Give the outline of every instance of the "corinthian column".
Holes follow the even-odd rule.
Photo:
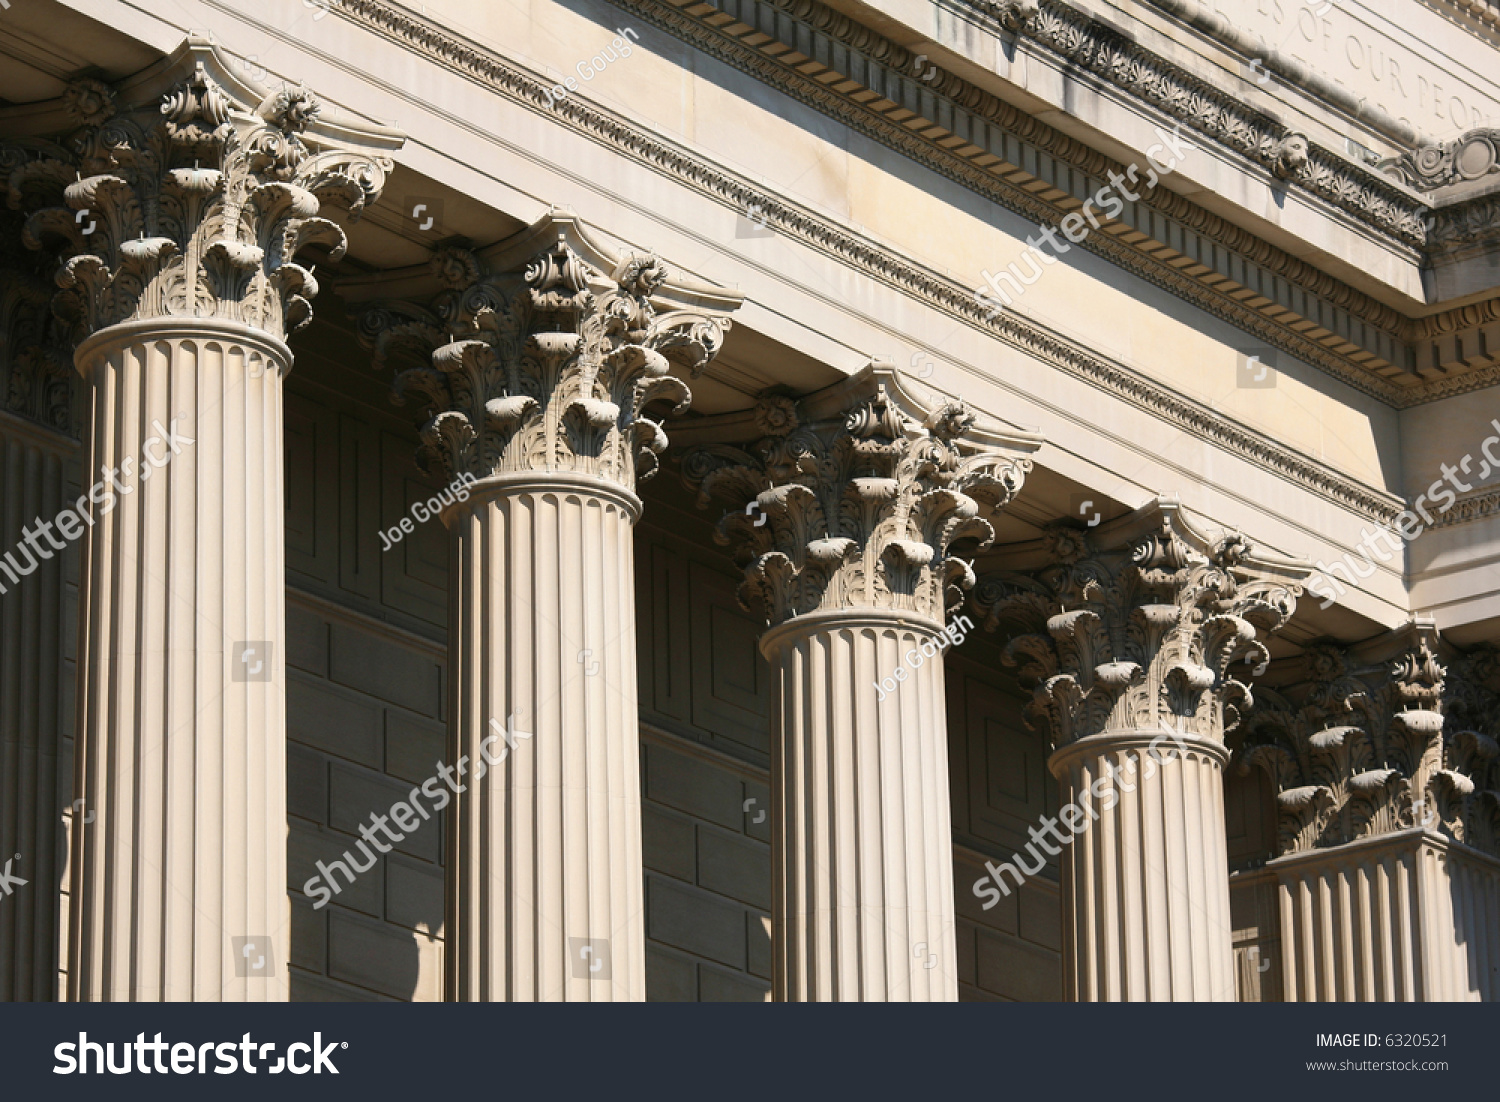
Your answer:
[[[6,875],[9,893],[0,904],[0,1001],[49,1001],[55,998],[59,974],[58,933],[62,814],[59,769],[63,735],[66,580],[64,545],[48,541],[39,521],[51,525],[63,508],[68,475],[78,452],[71,394],[76,376],[50,305],[52,288],[39,277],[37,256],[22,249],[19,218],[0,219],[0,874]]]
[[[689,404],[689,390],[670,370],[694,377],[717,351],[740,296],[669,278],[654,256],[616,257],[593,242],[572,217],[555,211],[522,234],[478,255],[451,248],[436,256],[431,271],[446,288],[429,310],[387,302],[365,310],[361,325],[382,359],[397,346],[438,342],[446,332],[459,335],[397,378],[397,392],[419,393],[432,404],[417,460],[430,474],[471,483],[442,516],[450,531],[450,763],[464,775],[450,809],[446,997],[459,1001],[644,1001],[645,946],[632,529],[642,510],[635,484],[653,473],[667,436],[644,411],[660,400],[679,413]]]
[[[284,337],[309,319],[316,280],[292,257],[315,241],[336,261],[346,247],[342,230],[318,213],[326,200],[357,212],[377,195],[395,136],[322,124],[320,102],[304,88],[261,95],[229,75],[210,44],[192,39],[173,58],[133,83],[129,106],[96,81],[74,86],[66,103],[82,126],[67,140],[73,156],[42,157],[10,175],[12,202],[58,187],[63,205],[30,215],[27,243],[62,250],[57,310],[83,329],[74,360],[89,392],[81,571],[75,792],[95,821],[74,833],[68,995],[85,1000],[285,1000],[289,913],[286,892],[282,379],[292,365]]]
[[[1017,494],[1032,463],[1016,451],[1036,447],[1035,439],[975,431],[973,415],[959,401],[913,415],[894,372],[876,367],[803,401],[765,398],[754,414],[762,438],[747,450],[724,446],[697,448],[683,460],[687,478],[700,488],[700,506],[720,494],[734,507],[718,528],[746,568],[740,602],[769,623],[759,645],[772,667],[773,995],[786,1001],[956,1001],[957,979],[945,702],[941,651],[962,641],[967,620],[944,621],[973,576],[968,563],[950,552],[956,543],[972,551],[992,541],[991,519]]]
[[[1062,524],[1049,529],[1043,542],[1051,564],[1030,576],[989,576],[977,588],[974,602],[991,628],[1007,618],[1033,630],[1008,643],[1006,662],[1023,655],[1022,677],[1036,683],[1031,710],[1049,724],[1055,748],[1048,765],[1061,784],[1062,814],[1045,829],[1060,842],[1062,887],[1064,991],[1074,1001],[1235,999],[1222,771],[1229,756],[1223,742],[1250,690],[1230,674],[1233,663],[1269,659],[1261,638],[1286,624],[1298,592],[1289,574],[1252,559],[1249,544],[1236,533],[1209,542],[1187,525],[1174,500],[1162,500],[1093,532]],[[999,889],[1011,890],[1005,873],[1039,872],[1042,858],[1031,848],[1035,869],[1020,856],[998,868]]]
[[[1241,768],[1263,768],[1273,780],[1279,814],[1277,857],[1267,865],[1277,876],[1283,989],[1289,1001],[1493,1001],[1500,997],[1500,859],[1500,698],[1494,649],[1459,656],[1441,642],[1431,622],[1419,619],[1402,629],[1353,648],[1319,643],[1300,658],[1301,677],[1279,692],[1261,690],[1250,718]],[[1451,678],[1438,656],[1446,650],[1453,658]]]

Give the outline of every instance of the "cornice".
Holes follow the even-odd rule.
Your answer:
[[[756,204],[764,225],[986,333],[1052,367],[1086,381],[1179,428],[1265,468],[1360,515],[1384,523],[1398,515],[1404,504],[1396,496],[1371,488],[1217,412],[1034,321],[1007,312],[989,320],[969,288],[781,196],[766,193],[759,184],[650,131],[623,115],[573,95],[553,104],[547,80],[418,16],[380,0],[330,0],[331,10],[617,151],[738,212]],[[1141,262],[1131,268],[1165,286],[1174,278],[1169,267]],[[734,41],[734,47],[756,58],[755,71],[768,79],[785,69]],[[708,34],[699,22],[673,12],[672,28]],[[924,163],[936,161],[939,153],[907,134]],[[1262,318],[1249,328],[1272,343],[1268,333],[1285,331]],[[824,87],[820,101],[830,108],[851,103]],[[1221,295],[1225,312],[1248,310],[1227,295]],[[1095,233],[1086,240],[1111,249],[1114,238]],[[1042,203],[1019,189],[1012,189],[1040,207]],[[981,170],[966,166],[977,177]]]
[[[813,0],[717,0],[715,7],[692,17],[659,0],[621,0],[618,6],[1031,220],[1052,224],[1082,205],[1078,198],[1042,199],[1076,187],[1076,170],[1097,178],[1123,166],[959,78],[931,67],[917,80],[915,55]],[[1159,186],[1133,205],[1147,214],[1125,234],[1091,234],[1082,245],[1247,333],[1398,409],[1500,384],[1500,364],[1472,367],[1462,358],[1445,361],[1441,335],[1468,332],[1500,317],[1500,302],[1485,302],[1414,319],[1169,190]],[[334,10],[483,83],[493,81],[508,63],[430,21],[373,0],[333,0]],[[1313,175],[1337,201],[1360,192],[1336,173],[1325,181],[1323,168],[1350,170],[1367,186],[1407,197],[1424,211],[1423,200],[1395,182],[1326,151],[1310,150]],[[1021,161],[1060,162],[1052,188],[1036,189],[1015,166],[969,142],[998,127],[1007,141],[1048,155]],[[823,61],[835,56],[878,95],[856,89],[854,80],[829,82],[827,68],[774,38],[780,32]],[[1201,247],[1180,253],[1150,236],[1163,217],[1176,224],[1170,238],[1201,239]],[[725,12],[762,9],[759,27],[725,20]],[[911,126],[912,115],[943,119],[956,129]],[[1275,172],[1285,152],[1287,131],[1267,154]],[[1422,238],[1441,231],[1447,220],[1426,218]],[[996,22],[965,0],[971,18]],[[1156,59],[1187,83],[1198,79]],[[1108,26],[1090,21],[1089,26],[1119,38]],[[1239,102],[1207,88],[1237,111]],[[1202,101],[1185,92],[1189,106]]]
[[[928,67],[918,78],[916,55],[813,0],[717,0],[715,10],[735,14],[737,23],[684,14],[669,0],[618,0],[618,6],[771,85],[1029,220],[1053,224],[1079,208],[1077,172],[1099,181],[1125,166],[950,73]],[[1149,212],[1123,233],[1091,234],[1080,245],[1269,344],[1398,409],[1500,384],[1500,364],[1471,369],[1464,361],[1444,362],[1437,347],[1411,348],[1412,344],[1471,329],[1500,317],[1500,299],[1414,319],[1164,187],[1156,187],[1131,206]],[[1471,221],[1485,212],[1474,209],[1465,221],[1423,215],[1422,237],[1471,234]],[[1152,234],[1164,218],[1185,238],[1202,238],[1204,247],[1184,254]],[[1405,194],[1401,184],[1328,153],[1329,164],[1346,164],[1377,188]],[[1307,142],[1289,131],[1271,149],[1270,171],[1284,178],[1287,142]],[[822,62],[835,57],[861,80],[832,81]],[[1219,253],[1208,242],[1234,255],[1233,263],[1207,268],[1201,256]],[[1049,159],[1060,163],[1054,179],[1030,176],[1019,164],[1044,172]],[[795,51],[771,36],[780,33],[801,44]],[[912,116],[947,122],[915,128]],[[1350,189],[1334,180],[1333,193],[1344,196]],[[1417,210],[1429,210],[1413,192]],[[1396,365],[1421,363],[1421,370]]]
[[[1468,32],[1492,45],[1500,46],[1500,5],[1491,0],[1423,0],[1426,6],[1441,14]]]
[[[1276,49],[1266,49],[1264,40],[1253,39],[1223,16],[1198,0],[1146,0],[1179,23],[1201,33],[1226,48],[1246,58],[1260,60],[1262,69],[1310,92],[1351,119],[1364,123],[1399,145],[1413,147],[1427,144],[1430,139],[1407,123],[1395,118],[1363,97],[1358,97],[1295,58]]]
[[[1500,298],[1413,319],[1168,189],[1160,187],[1143,194],[1139,205],[1172,222],[1184,236],[1201,236],[1237,256],[1236,269],[1261,269],[1263,277],[1233,284],[1223,266],[1209,271],[1196,254],[1179,252],[1139,231],[1110,241],[1093,234],[1083,246],[1201,308],[1399,409],[1499,384],[1500,365],[1471,369],[1460,358],[1448,363],[1433,342],[1500,319]],[[1076,196],[1049,203],[1021,183],[1019,170],[972,145],[954,146],[953,135],[976,136],[992,123],[1067,166],[1099,179],[1124,166],[951,74],[927,66],[919,81],[911,73],[921,67],[912,53],[812,0],[719,0],[727,11],[753,6],[804,19],[807,28],[863,55],[864,80],[884,98],[875,114],[887,125],[885,133],[865,131],[914,159],[1030,219],[1054,223],[1081,206]],[[1422,215],[1421,240],[1443,245],[1471,241],[1487,230],[1500,203],[1481,199]],[[764,41],[755,48],[779,60],[784,90],[796,95],[787,82],[800,82],[814,93],[798,97],[858,128],[845,111],[825,107],[827,75],[815,71],[803,52],[775,51]],[[1329,165],[1346,167],[1377,189],[1401,196],[1406,190],[1397,182],[1324,150]],[[1266,117],[1273,133],[1285,132],[1269,146],[1269,171],[1284,179],[1287,144],[1307,141]],[[983,20],[998,33],[1001,19],[1018,20],[1016,5],[992,4]],[[1157,58],[1188,87],[1205,90],[1237,110],[1239,103]],[[1324,189],[1344,205],[1352,193],[1346,182],[1333,178]],[[924,114],[949,123],[912,132],[910,114]],[[858,100],[853,113],[870,110],[867,99],[839,86],[841,96]],[[1391,347],[1353,333],[1362,324],[1378,332]],[[1349,315],[1349,322],[1319,323],[1331,311]],[[953,0],[972,17],[981,9],[969,0]],[[718,27],[735,35],[751,28],[743,23]],[[1426,200],[1410,192],[1419,212],[1429,212]],[[1274,286],[1284,280],[1300,294],[1282,293]],[[1119,86],[1110,70],[1098,76],[1102,82]],[[690,33],[654,20],[682,38]],[[1073,181],[1046,180],[1064,191]],[[777,28],[760,24],[754,29],[767,35]],[[715,53],[710,44],[690,38],[701,49]],[[948,100],[934,111],[932,96]],[[1103,31],[1123,40],[1106,25],[1093,23]],[[829,53],[804,43],[819,58]],[[1208,136],[1232,146],[1216,131]]]
[[[996,203],[1040,224],[1054,224],[1081,206],[1077,173],[1099,181],[1127,167],[953,74],[933,69],[916,78],[916,55],[814,0],[717,0],[716,7],[738,22],[714,24],[679,10],[670,0],[616,0],[617,5]],[[1126,209],[1150,212],[1123,231],[1090,234],[1079,245],[1263,341],[1394,407],[1409,405],[1422,384],[1420,378],[1391,362],[1402,357],[1407,319],[1395,310],[1160,185]],[[1254,276],[1243,283],[1171,248],[1151,234],[1164,218],[1186,235],[1205,238],[1237,255],[1239,272]],[[1348,313],[1352,324],[1323,329],[1314,317],[1329,311]],[[1022,164],[1041,170],[1049,158],[1062,163],[1056,179],[1033,178]],[[836,57],[849,81],[831,81],[823,65]],[[1348,337],[1362,323],[1385,337],[1388,355],[1381,353],[1379,336]],[[1293,285],[1301,294],[1274,299],[1278,279]],[[800,42],[797,50],[765,37],[777,33]],[[1279,137],[1268,159],[1273,168],[1283,152]],[[913,127],[913,116],[947,123]],[[1377,187],[1396,186],[1375,177]]]
[[[1296,133],[1291,128],[1124,37],[1113,28],[1059,0],[973,0],[1019,35],[1025,35],[1064,60],[1101,78],[1209,138],[1340,209],[1384,235],[1418,248],[1427,242],[1423,218],[1426,205],[1421,197],[1383,176],[1303,137],[1306,152],[1294,165],[1281,161],[1282,144]]]
[[[1444,528],[1468,523],[1500,514],[1500,487],[1478,491],[1466,496],[1459,496],[1454,505],[1435,519],[1434,523],[1428,526],[1429,530]]]

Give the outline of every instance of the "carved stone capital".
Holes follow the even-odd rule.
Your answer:
[[[1004,657],[1034,686],[1030,712],[1047,720],[1057,748],[1103,733],[1171,732],[1220,744],[1252,697],[1248,686],[1236,677],[1235,663],[1262,668],[1270,658],[1263,640],[1289,622],[1301,591],[1296,583],[1305,572],[1293,564],[1258,558],[1244,536],[1232,531],[1211,539],[1191,528],[1174,499],[1163,499],[1093,532],[1068,522],[1049,526],[1041,543],[1052,563],[1033,572],[988,574],[974,591],[973,604],[989,630],[1008,620],[1023,631],[1008,642]]]
[[[1444,831],[1456,840],[1500,857],[1500,648],[1487,643],[1450,661],[1443,700],[1445,769],[1437,776],[1436,806]]]
[[[347,248],[344,231],[321,213],[329,206],[343,207],[351,220],[378,197],[401,139],[394,131],[328,122],[322,101],[305,87],[267,91],[234,75],[211,42],[194,35],[171,57],[118,91],[96,80],[74,82],[56,106],[43,105],[37,117],[73,127],[64,138],[11,143],[3,152],[8,205],[28,212],[22,236],[27,246],[59,253],[57,310],[87,334],[121,322],[167,317],[214,318],[245,323],[280,339],[308,322],[318,281],[295,258],[304,247],[316,243],[336,262]]]
[[[652,255],[616,256],[593,241],[573,216],[555,210],[515,238],[481,254],[459,248],[443,248],[432,259],[427,280],[407,275],[405,285],[435,283],[442,288],[426,306],[378,297],[381,284],[345,285],[352,298],[366,300],[357,310],[360,335],[374,350],[377,367],[400,351],[416,351],[426,362],[399,373],[394,384],[398,402],[415,393],[430,405],[432,415],[422,428],[418,461],[423,470],[453,478],[466,473],[479,479],[516,472],[570,472],[598,477],[629,490],[653,474],[668,440],[661,424],[645,414],[654,403],[669,402],[669,412],[682,413],[690,402],[689,388],[672,370],[694,379],[719,351],[741,296],[688,281],[672,281],[663,263]]]
[[[700,508],[719,496],[734,508],[718,525],[717,541],[731,546],[747,577],[739,590],[742,604],[774,625],[809,612],[872,608],[912,612],[941,623],[975,579],[969,562],[952,551],[964,539],[977,550],[993,541],[991,519],[1017,495],[1032,464],[1023,452],[1036,448],[1036,439],[976,429],[974,414],[959,400],[927,409],[903,392],[898,374],[883,363],[809,398],[767,397],[753,411],[759,439],[747,446],[708,445],[691,449],[682,459],[685,481],[698,490]]]
[[[1279,855],[1315,850],[1419,827],[1492,851],[1497,837],[1497,794],[1484,788],[1495,783],[1494,692],[1485,684],[1494,673],[1492,653],[1459,656],[1453,665],[1466,675],[1458,684],[1450,683],[1440,640],[1430,621],[1420,620],[1382,639],[1352,649],[1328,643],[1307,647],[1301,680],[1281,690],[1259,689],[1256,707],[1247,718],[1245,747],[1239,756],[1239,769],[1264,768],[1277,790]],[[1448,707],[1455,708],[1455,719],[1444,718]]]

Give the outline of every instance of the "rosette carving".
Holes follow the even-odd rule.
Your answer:
[[[386,151],[400,143],[390,134],[376,134],[365,148],[340,141],[354,131],[320,126],[323,105],[307,88],[282,89],[253,104],[235,98],[249,89],[241,83],[226,84],[213,46],[194,39],[179,55],[188,75],[147,102],[122,106],[109,86],[89,80],[71,86],[63,101],[80,126],[50,148],[13,148],[6,160],[8,203],[28,212],[22,236],[28,246],[59,254],[57,311],[89,332],[128,320],[173,317],[217,318],[242,322],[280,338],[307,323],[318,286],[312,270],[296,260],[303,248],[318,243],[337,261],[347,248],[344,231],[321,213],[328,206],[342,207],[352,221],[378,197],[391,163]]]
[[[1470,131],[1455,139],[1416,148],[1379,164],[1380,170],[1421,192],[1430,192],[1446,186],[1474,181],[1500,170],[1500,129],[1482,128]]]
[[[1247,562],[1251,545],[1236,532],[1207,543],[1191,542],[1178,530],[1176,509],[1162,512],[1143,533],[1138,521],[1125,530],[1134,537],[1121,546],[1097,546],[1087,530],[1065,522],[1047,527],[1042,543],[1052,564],[1030,574],[1000,573],[985,576],[971,600],[988,630],[1007,622],[1020,631],[1009,640],[1003,658],[1034,688],[1029,713],[1046,721],[1057,747],[1106,731],[1175,732],[1221,743],[1251,700],[1250,687],[1235,676],[1234,664],[1263,665],[1269,658],[1263,639],[1282,628],[1291,618],[1300,589],[1284,579],[1262,576]]]
[[[738,592],[742,604],[774,625],[808,612],[862,607],[909,611],[941,622],[975,580],[970,563],[951,550],[966,539],[976,551],[994,540],[991,519],[1014,499],[1032,465],[1030,459],[966,441],[976,419],[962,401],[948,401],[918,420],[899,406],[877,375],[869,373],[842,410],[829,417],[808,416],[807,405],[782,397],[763,398],[753,413],[754,426],[765,435],[749,446],[710,445],[691,449],[682,460],[685,479],[697,491],[700,508],[717,496],[734,508],[718,525],[716,539],[731,547],[746,576]]]
[[[440,249],[431,262],[431,277],[442,289],[426,308],[407,302],[373,301],[359,313],[359,329],[379,365],[403,352],[415,352],[428,361],[398,373],[394,384],[398,402],[419,395],[433,411],[421,430],[419,466],[450,479],[466,472],[478,478],[514,471],[564,471],[591,474],[629,489],[654,474],[667,441],[663,426],[647,412],[662,402],[672,414],[686,410],[691,392],[673,370],[694,378],[720,349],[730,321],[720,312],[677,309],[656,297],[668,280],[667,268],[654,256],[631,256],[611,262],[572,238],[570,223],[558,220],[547,241],[549,218],[522,236],[547,243],[511,270],[488,274],[482,257],[460,248]]]
[[[1486,772],[1496,747],[1490,735],[1444,719],[1444,700],[1453,698],[1434,632],[1425,624],[1406,629],[1400,650],[1384,660],[1361,659],[1357,650],[1326,643],[1313,645],[1305,652],[1306,677],[1282,691],[1259,690],[1257,706],[1245,723],[1246,741],[1237,761],[1239,770],[1264,769],[1276,787],[1279,816],[1278,847],[1282,855],[1328,847],[1420,826],[1457,840],[1494,847],[1496,798],[1476,785],[1476,776],[1494,781]]]

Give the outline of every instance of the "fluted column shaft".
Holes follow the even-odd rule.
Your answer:
[[[1228,755],[1221,744],[1187,736],[1129,730],[1090,736],[1056,751],[1048,764],[1061,783],[1062,808],[1076,806],[1085,816],[1070,815],[1071,841],[1061,847],[1064,992],[1073,1001],[1233,1001],[1235,994],[1221,771]]]
[[[942,628],[926,618],[879,609],[804,615],[766,633],[760,645],[772,666],[773,997],[791,1001],[957,1001],[951,832],[942,657],[938,642]],[[874,684],[887,679],[896,691],[887,692]]]
[[[952,547],[970,538],[982,548],[995,538],[991,520],[1014,498],[1032,464],[1018,451],[1035,443],[977,427],[975,415],[960,401],[926,409],[912,400],[889,365],[876,362],[848,381],[797,402],[778,396],[761,399],[752,419],[763,436],[747,450],[709,446],[683,459],[688,481],[699,486],[701,504],[719,492],[733,505],[717,528],[720,542],[734,543],[745,570],[740,603],[770,624],[759,643],[772,668],[773,996],[785,1001],[955,1001],[957,997],[951,826],[941,651],[960,642],[974,624],[963,616],[943,627],[954,598],[974,582],[972,568]]]
[[[56,257],[49,314],[60,324],[30,327],[41,367],[65,344],[88,389],[86,496],[64,537],[81,539],[75,801],[94,819],[73,834],[68,997],[93,1000],[285,1000],[287,954],[282,380],[292,361],[283,337],[309,322],[318,280],[296,257],[313,243],[334,263],[348,250],[344,230],[325,214],[342,207],[350,222],[377,199],[402,136],[385,128],[322,121],[323,104],[306,86],[265,89],[228,72],[212,41],[192,33],[171,56],[118,89],[93,78],[74,80],[36,116],[68,133],[61,142],[31,141],[6,149],[8,207],[26,212],[21,236],[26,248]]]
[[[1048,721],[1056,748],[1048,766],[1061,783],[1063,837],[1048,816],[1043,827],[1061,842],[1065,995],[1077,1001],[1153,1000],[1229,1001],[1235,998],[1223,778],[1226,730],[1232,730],[1251,695],[1236,667],[1263,673],[1271,658],[1264,640],[1286,625],[1295,609],[1300,566],[1259,555],[1241,533],[1225,532],[1211,539],[1189,522],[1174,499],[1162,498],[1093,531],[1066,523],[1047,527],[1042,544],[1054,561],[1031,578],[1000,575],[980,585],[975,601],[991,627],[1008,618],[1031,629],[1010,639],[1005,658],[1026,657],[1021,676],[1033,686],[1032,713]]]
[[[454,798],[448,906],[448,994],[457,1001],[622,1001],[645,999],[644,931],[632,529],[641,509],[638,498],[614,484],[591,476],[530,472],[478,481],[445,518],[454,533],[450,589],[452,761],[489,762]]]
[[[210,319],[162,319],[115,325],[83,342],[76,357],[89,388],[91,412],[84,483],[111,487],[107,468],[120,472],[113,490],[98,493],[84,541],[81,576],[76,793],[97,818],[75,833],[69,998],[89,1000],[285,1000],[289,913],[286,890],[282,377],[291,362],[286,345],[244,325]],[[237,976],[231,937],[271,938],[273,970],[269,977]]]
[[[654,472],[668,437],[647,411],[664,400],[686,410],[691,394],[672,368],[694,377],[718,350],[739,297],[699,284],[674,282],[656,256],[616,256],[596,245],[575,218],[555,209],[486,258],[449,248],[435,254],[430,272],[442,286],[429,311],[409,303],[373,303],[360,321],[379,360],[394,343],[428,346],[431,365],[401,372],[397,393],[421,393],[432,412],[420,431],[419,466],[466,484],[443,516],[452,533],[449,634],[451,701],[450,750],[475,776],[448,811],[452,847],[447,904],[447,999],[456,1000],[644,1001],[644,874],[641,851],[632,528],[642,509],[633,487]]]
[[[1500,995],[1500,862],[1416,828],[1337,846],[1289,855],[1272,862],[1279,884],[1283,981],[1287,1001],[1333,1001],[1495,1001]]]
[[[72,440],[0,412],[0,670],[0,869],[25,882],[0,901],[0,1001],[51,1001],[57,990],[60,853],[59,761],[61,742],[65,585],[64,552],[40,538],[27,543],[25,533],[35,531],[37,518],[50,523],[65,506],[68,464],[77,447]]]

